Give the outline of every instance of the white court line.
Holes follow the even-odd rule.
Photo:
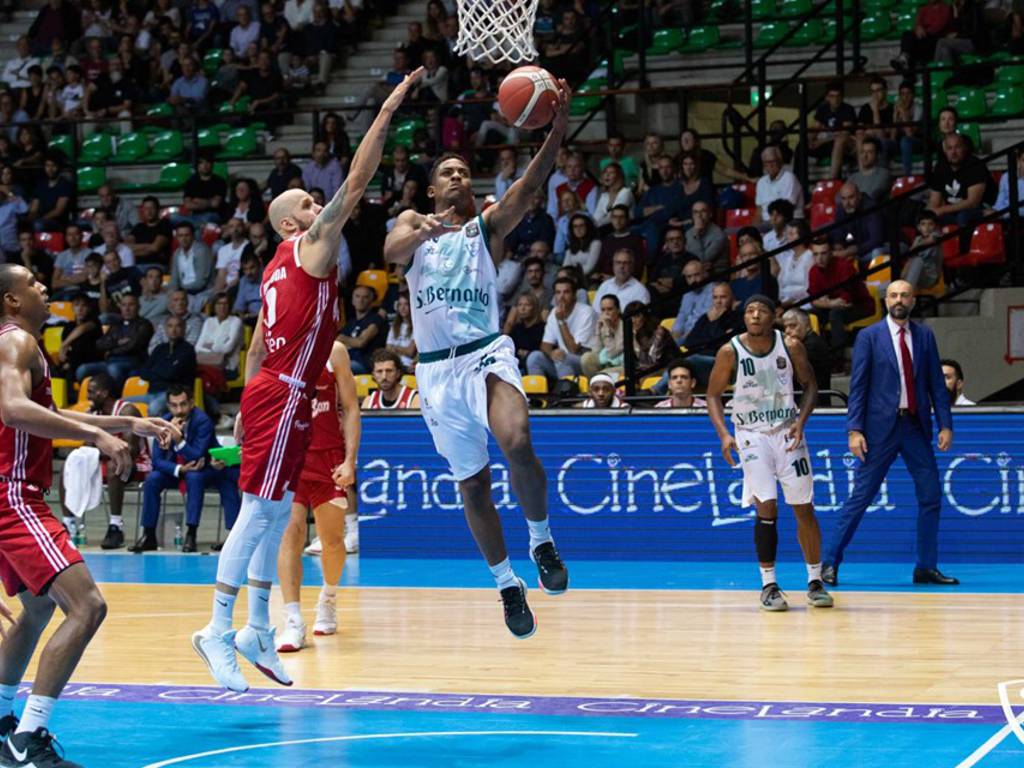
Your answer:
[[[173,758],[144,766],[144,768],[160,768],[206,757],[224,754],[269,748],[315,743],[390,739],[401,738],[415,738],[479,736],[558,736],[608,738],[635,738],[637,733],[526,730],[514,731],[452,731],[362,734],[265,743],[220,749]]]
[[[1014,726],[1008,723],[998,731],[970,755],[955,767],[958,768],[972,768],[993,750],[1014,731]],[[1024,724],[1024,711],[1015,720],[1015,724]]]

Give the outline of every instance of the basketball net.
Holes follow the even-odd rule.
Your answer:
[[[533,41],[533,27],[539,0],[458,0],[459,30],[455,50],[459,55],[467,55],[474,61],[487,60],[494,63],[506,62],[517,64],[533,62],[539,57]]]

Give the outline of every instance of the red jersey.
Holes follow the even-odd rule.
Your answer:
[[[264,272],[261,288],[264,336],[263,340],[267,353],[259,372],[272,374],[286,383],[303,387],[310,392],[317,377],[327,363],[336,334],[339,318],[337,295],[337,267],[333,268],[327,278],[320,279],[312,276],[301,267],[298,250],[299,236],[282,241]]]
[[[344,452],[344,437],[340,423],[340,413],[335,376],[329,360],[322,370],[315,384],[315,392],[312,402],[312,434],[308,450],[312,451],[339,450]]]
[[[24,481],[41,489],[48,489],[52,482],[52,441],[48,438],[39,437],[0,423],[0,482]],[[33,387],[30,397],[32,401],[48,409],[53,409],[51,381],[45,355],[40,347],[39,351],[43,372],[41,380]],[[9,333],[21,330],[16,324],[8,323],[0,327],[0,343],[4,343],[2,338]]]
[[[400,387],[397,399],[389,404],[385,400],[380,390],[374,390],[369,394],[364,402],[364,409],[370,410],[375,409],[405,409],[410,408],[413,400],[417,393],[415,389],[408,388],[403,383]]]

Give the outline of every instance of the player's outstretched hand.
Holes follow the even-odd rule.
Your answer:
[[[721,447],[722,456],[731,467],[736,467],[738,464],[734,456],[734,452],[738,457],[738,447],[735,439],[731,434],[722,438]]]
[[[161,418],[137,418],[133,421],[132,430],[133,434],[143,437],[155,437],[162,448],[167,448],[171,445],[180,442],[183,438],[183,434],[178,426]]]
[[[447,220],[454,210],[454,206],[450,206],[449,208],[439,213],[429,214],[425,215],[418,230],[421,238],[424,241],[444,234],[448,228]]]
[[[865,436],[861,432],[855,431],[849,432],[848,445],[850,452],[861,461],[864,462],[868,450]]]
[[[134,465],[129,446],[125,441],[108,433],[101,431],[96,441],[96,447],[110,459],[110,467],[115,475],[126,481],[130,476]]]
[[[559,89],[557,106],[555,116],[553,123],[553,128],[564,132],[567,128],[570,112],[570,104],[572,96],[572,90],[568,83],[565,79],[558,79],[558,85]]]
[[[787,451],[794,451],[801,447],[803,443],[804,437],[802,428],[798,422],[795,422],[789,429],[786,436],[787,442]]]
[[[382,106],[382,111],[386,110],[394,112],[399,108],[411,89],[415,87],[423,77],[426,71],[424,67],[421,66],[406,75],[402,82],[394,88]]]

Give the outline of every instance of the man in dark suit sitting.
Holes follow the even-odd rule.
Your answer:
[[[164,417],[181,430],[185,438],[181,442],[166,449],[154,445],[153,470],[144,481],[142,521],[144,533],[130,551],[138,553],[157,550],[156,527],[159,518],[162,492],[184,485],[187,531],[182,548],[183,552],[196,552],[196,533],[200,520],[205,489],[214,485],[219,492],[225,515],[226,526],[231,529],[240,508],[240,497],[238,489],[239,473],[237,467],[227,467],[222,463],[210,458],[208,451],[218,446],[213,422],[202,410],[195,407],[190,387],[180,384],[172,384],[167,391],[169,414]]]
[[[911,322],[909,317],[915,301],[913,285],[899,279],[888,286],[885,297],[887,317],[861,332],[855,343],[848,407],[849,450],[861,461],[856,471],[853,490],[841,511],[837,528],[824,552],[823,582],[836,586],[844,552],[897,455],[902,456],[914,483],[919,508],[917,527],[917,560],[913,575],[914,583],[957,585],[959,580],[944,575],[937,569],[939,521],[942,495],[934,451],[931,445],[932,425],[931,413],[934,408],[939,427],[938,449],[946,452],[952,444],[952,416],[935,337],[930,328]]]

